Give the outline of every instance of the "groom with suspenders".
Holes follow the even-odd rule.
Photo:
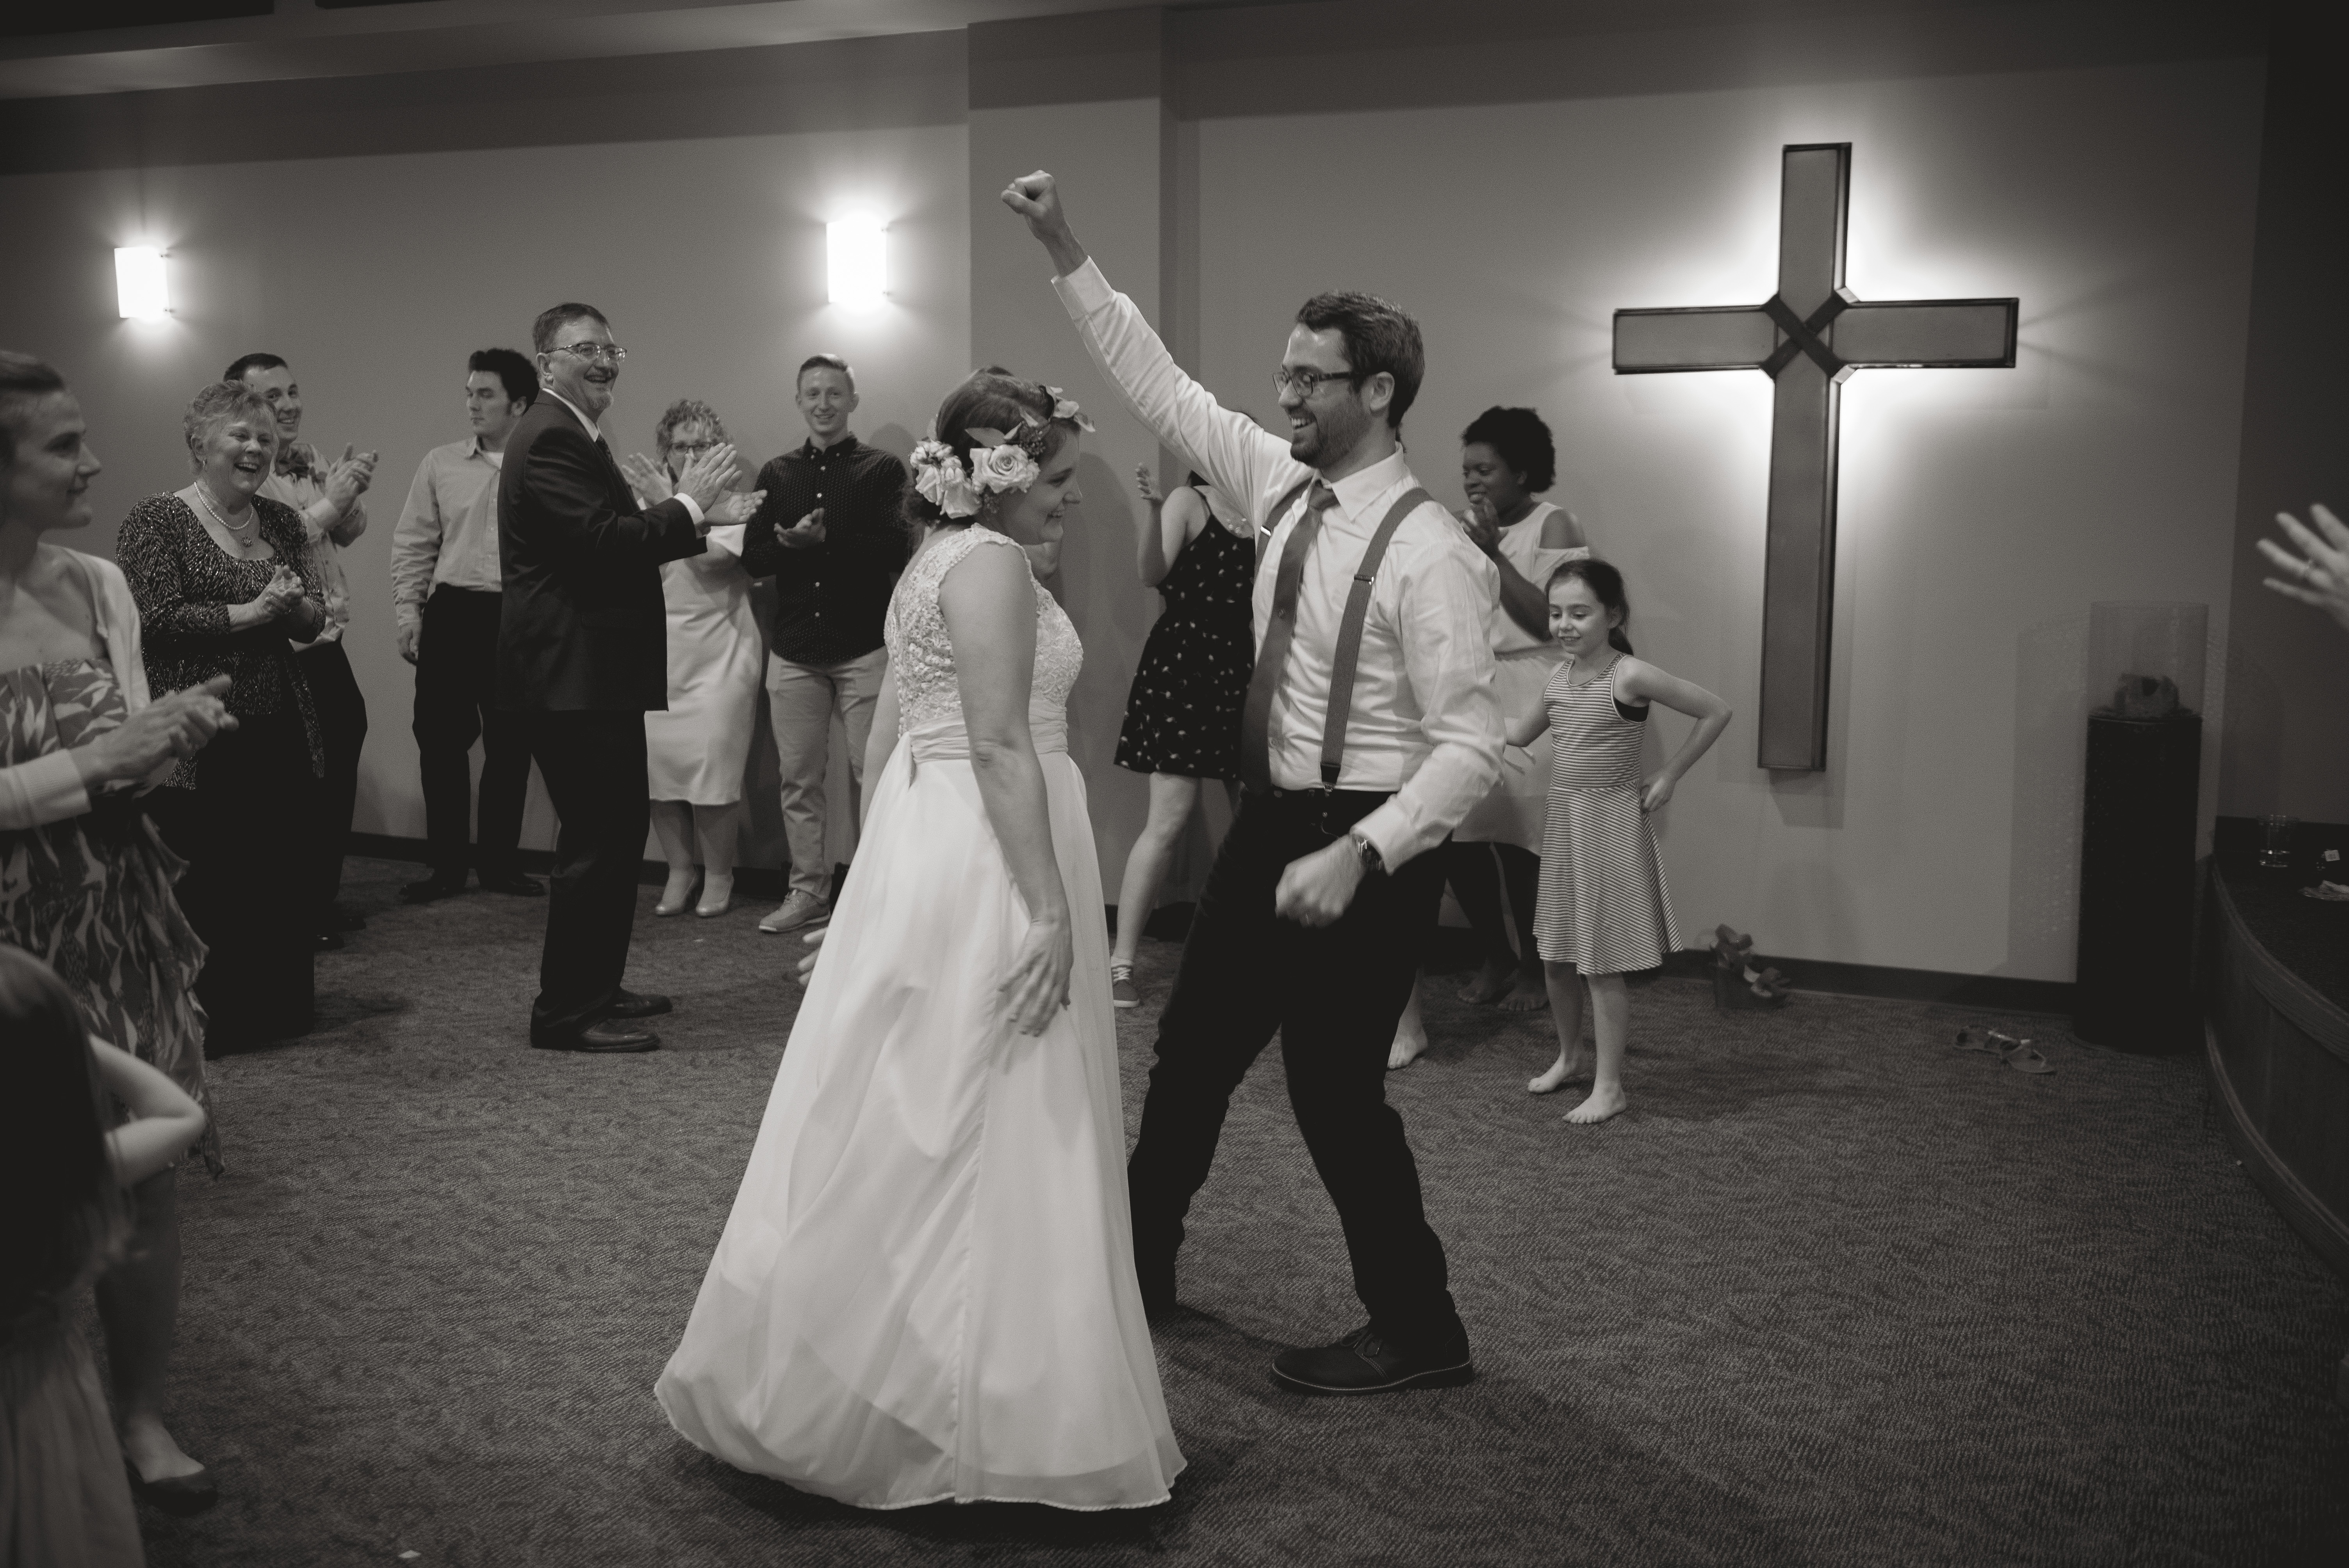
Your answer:
[[[1340,1215],[1368,1324],[1330,1346],[1281,1352],[1274,1376],[1299,1392],[1361,1394],[1464,1383],[1474,1377],[1466,1335],[1447,1288],[1444,1253],[1423,1214],[1417,1173],[1398,1114],[1384,1101],[1384,1064],[1440,900],[1443,872],[1431,854],[1495,780],[1503,745],[1486,628],[1495,573],[1409,472],[1397,436],[1424,369],[1417,324],[1388,303],[1360,294],[1319,294],[1300,310],[1275,379],[1291,429],[1287,443],[1217,402],[1178,367],[1133,303],[1112,290],[1070,230],[1051,176],[1039,171],[1004,191],[1052,258],[1056,288],[1093,356],[1143,420],[1269,531],[1253,592],[1257,655],[1242,720],[1243,803],[1201,894],[1174,991],[1164,1009],[1129,1182],[1136,1264],[1145,1306],[1154,1317],[1173,1309],[1184,1214],[1206,1177],[1230,1096],[1277,1029],[1298,1125]]]

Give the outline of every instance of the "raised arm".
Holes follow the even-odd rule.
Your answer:
[[[1052,176],[1040,170],[1014,181],[1001,195],[1005,203],[1023,217],[1050,256],[1056,272],[1054,284],[1092,356],[1134,412],[1167,445],[1189,453],[1211,481],[1251,510],[1267,498],[1274,479],[1285,466],[1301,478],[1305,470],[1289,457],[1288,443],[1266,431],[1247,415],[1223,408],[1209,392],[1180,368],[1133,302],[1112,289],[1070,230]]]
[[[1210,517],[1207,506],[1195,490],[1182,485],[1162,499],[1158,496],[1145,466],[1137,469],[1137,482],[1149,513],[1141,531],[1137,570],[1145,585],[1155,588],[1164,582],[1191,541],[1195,540]]]
[[[1711,747],[1729,724],[1733,711],[1721,697],[1706,689],[1669,674],[1638,658],[1625,657],[1614,671],[1613,686],[1618,694],[1633,702],[1659,702],[1698,721],[1683,746],[1661,768],[1642,781],[1642,810],[1654,810],[1670,800],[1677,782]]]
[[[971,762],[983,804],[1031,922],[1003,990],[1012,1019],[1022,1034],[1040,1035],[1067,998],[1074,955],[1071,913],[1051,841],[1046,787],[1028,722],[1035,654],[1035,592],[1025,552],[985,543],[950,569],[939,585],[938,601],[952,643]]]

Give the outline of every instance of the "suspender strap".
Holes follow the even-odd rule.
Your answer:
[[[1374,579],[1393,535],[1407,516],[1433,498],[1423,489],[1414,487],[1394,503],[1371,538],[1354,575],[1335,650],[1321,758],[1322,783],[1326,789],[1335,789],[1339,783],[1344,742],[1360,652]]]

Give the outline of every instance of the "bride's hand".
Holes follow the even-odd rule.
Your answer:
[[[1015,1026],[1022,1035],[1038,1036],[1046,1031],[1056,1013],[1069,1005],[1071,975],[1073,968],[1073,937],[1067,916],[1049,916],[1033,922],[1024,938],[1010,975],[1000,987]]]

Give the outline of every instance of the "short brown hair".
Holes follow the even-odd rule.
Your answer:
[[[1345,291],[1319,294],[1300,307],[1295,322],[1317,332],[1335,328],[1340,333],[1350,369],[1350,377],[1356,389],[1371,376],[1384,372],[1393,377],[1394,390],[1386,416],[1390,428],[1398,430],[1424,378],[1424,353],[1421,331],[1415,320],[1389,301],[1365,294]]]
[[[27,405],[67,390],[63,377],[52,366],[32,356],[12,351],[0,350],[0,468],[14,466],[16,428]]]

